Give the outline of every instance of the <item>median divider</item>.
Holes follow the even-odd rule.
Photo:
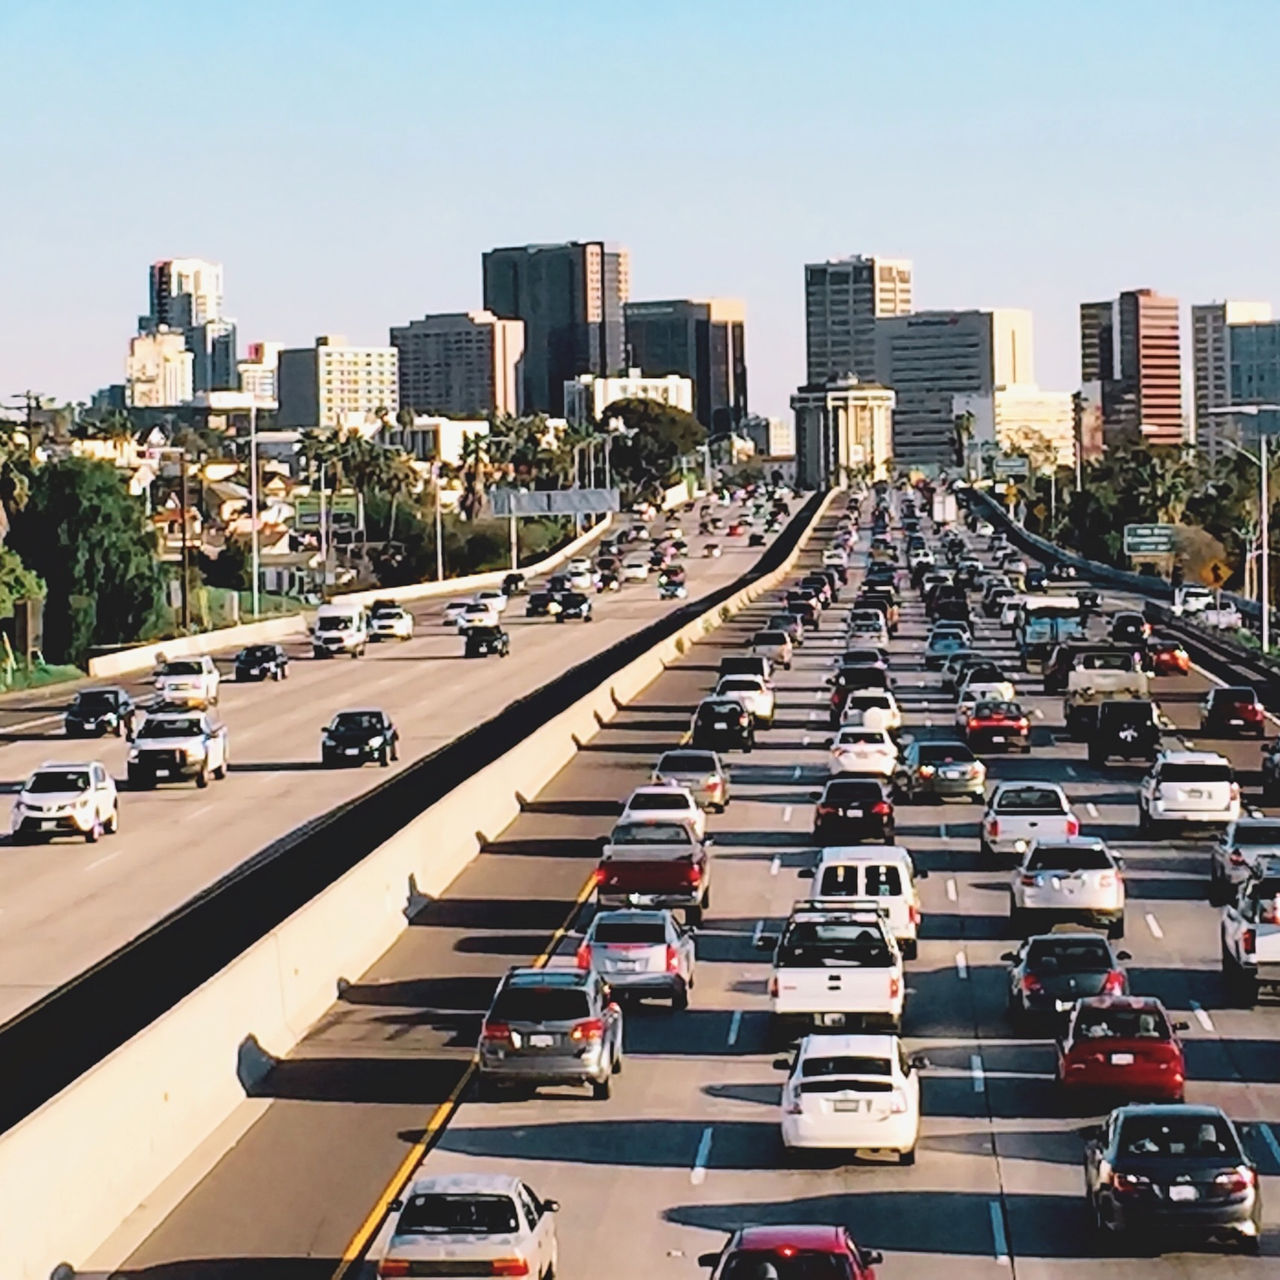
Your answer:
[[[791,544],[784,554],[699,603],[702,609],[619,665],[586,692],[527,732],[506,738],[517,742],[462,779],[187,995],[0,1136],[0,1203],[5,1205],[0,1273],[16,1280],[46,1280],[59,1264],[111,1268],[122,1260],[93,1256],[141,1206],[174,1205],[227,1151],[264,1105],[254,1097],[276,1061],[289,1052],[333,1003],[343,981],[355,980],[391,946],[424,900],[441,895],[455,877],[520,812],[521,796],[537,794],[576,752],[683,651],[785,579],[835,494],[812,498],[783,540]],[[600,658],[633,648],[626,640]],[[92,1195],[71,1193],[92,1186]]]

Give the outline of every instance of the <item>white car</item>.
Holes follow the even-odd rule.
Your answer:
[[[1214,595],[1207,587],[1192,584],[1176,589],[1173,609],[1174,615],[1188,615],[1200,613],[1212,607],[1214,602]]]
[[[1239,785],[1229,760],[1217,753],[1193,751],[1161,751],[1140,785],[1138,794],[1139,828],[1145,834],[1154,833],[1163,824],[1208,824],[1224,826],[1239,819],[1241,806]]]
[[[487,604],[493,608],[499,615],[506,611],[509,601],[508,596],[502,591],[498,589],[485,589],[477,592],[473,599],[473,603]]]
[[[731,697],[743,702],[754,717],[758,726],[765,728],[772,727],[776,710],[776,696],[773,688],[761,676],[744,674],[722,676],[714,691],[714,697]]]
[[[898,733],[902,728],[903,723],[901,710],[892,692],[876,690],[861,690],[849,695],[845,702],[841,723],[841,727],[859,726],[868,729],[886,730],[892,735]]]
[[[156,672],[154,686],[162,702],[169,704],[202,707],[217,704],[219,696],[220,674],[211,657],[206,655],[196,658],[176,659],[164,662]]]
[[[560,1207],[555,1200],[541,1200],[523,1181],[510,1174],[456,1173],[417,1178],[400,1199],[390,1204],[395,1220],[376,1272],[381,1277],[424,1275],[499,1275],[537,1278],[554,1276],[558,1269],[558,1248],[554,1216]]]
[[[650,566],[645,559],[633,558],[623,561],[621,568],[621,577],[623,581],[637,581],[642,582],[647,581],[650,573]]]
[[[821,851],[817,867],[799,871],[800,879],[813,879],[810,899],[832,901],[844,898],[870,898],[888,909],[888,921],[904,960],[915,960],[918,949],[918,933],[922,913],[917,881],[928,876],[928,871],[917,871],[910,852],[902,845],[825,846]]]
[[[851,619],[848,630],[849,638],[863,644],[884,648],[888,647],[890,640],[883,614],[876,610],[857,610]]]
[[[1126,892],[1122,864],[1103,841],[1093,836],[1053,840],[1038,840],[1028,849],[1019,868],[1011,875],[1009,924],[1016,936],[1028,936],[1057,923],[1076,922],[1107,929],[1110,938],[1124,937]]]
[[[369,626],[370,638],[375,640],[392,639],[406,641],[412,638],[414,633],[414,618],[406,609],[397,609],[384,609],[371,616]]]
[[[618,823],[653,821],[680,821],[689,826],[699,841],[706,837],[706,815],[689,789],[674,784],[655,784],[637,788],[630,796],[619,819]]]
[[[1023,855],[1037,841],[1059,841],[1080,836],[1080,823],[1062,786],[1052,782],[1031,780],[1004,780],[997,783],[988,799],[979,830],[979,855],[985,862],[1001,855]]]
[[[568,562],[565,571],[570,588],[576,591],[590,591],[596,584],[596,574],[591,562],[587,557],[575,557]]]
[[[482,601],[474,600],[467,603],[457,620],[457,626],[460,631],[475,626],[500,626],[500,614],[491,601]]]
[[[966,725],[977,704],[984,701],[1005,702],[1015,701],[1016,695],[1014,687],[1010,680],[971,679],[966,675],[959,687],[957,709],[955,715],[955,724],[960,727]]]
[[[458,626],[463,615],[473,602],[469,600],[454,600],[446,604],[443,611],[442,621],[445,626]]]
[[[979,520],[975,531],[978,536],[991,537],[995,532],[992,524],[985,520]]]
[[[844,772],[875,773],[887,778],[892,777],[899,764],[898,752],[887,730],[860,726],[847,726],[841,728],[830,744],[829,770],[832,775]]]
[[[898,1036],[881,1034],[841,1035],[820,1034],[804,1036],[793,1063],[780,1058],[774,1065],[789,1071],[781,1099],[781,1137],[787,1149],[829,1149],[893,1153],[904,1166],[914,1164],[921,1117],[919,1071],[929,1063],[919,1056],[908,1056]]]
[[[51,839],[61,835],[79,836],[90,842],[96,842],[102,834],[114,834],[119,828],[118,796],[114,780],[103,764],[96,762],[73,764],[45,763],[28,778],[13,805],[11,820],[12,838],[16,844],[36,839]]]

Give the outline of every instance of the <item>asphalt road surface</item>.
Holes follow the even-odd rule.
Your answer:
[[[695,647],[601,733],[334,1007],[265,1085],[271,1102],[254,1127],[134,1254],[120,1275],[158,1280],[314,1280],[373,1274],[372,1266],[345,1265],[398,1169],[407,1173],[425,1140],[425,1171],[512,1171],[563,1206],[558,1221],[562,1280],[697,1280],[697,1256],[744,1222],[846,1222],[862,1244],[885,1251],[880,1280],[936,1280],[940,1265],[963,1280],[1072,1280],[1104,1274],[1120,1280],[1230,1280],[1276,1275],[1280,1260],[1280,1019],[1275,1008],[1229,1009],[1218,979],[1217,913],[1208,906],[1205,839],[1139,840],[1134,796],[1141,765],[1090,770],[1082,746],[1061,738],[1061,700],[1040,696],[1038,678],[1014,679],[1035,720],[1031,755],[988,757],[989,777],[1061,781],[1089,833],[1103,834],[1127,860],[1130,983],[1188,1019],[1189,1100],[1217,1103],[1239,1120],[1263,1121],[1250,1147],[1261,1168],[1267,1232],[1260,1260],[1211,1249],[1160,1256],[1102,1257],[1082,1200],[1080,1117],[1065,1117],[1054,1096],[1052,1042],[1015,1031],[1003,1015],[1008,875],[977,868],[977,806],[956,802],[898,806],[898,838],[932,874],[921,884],[925,914],[919,958],[908,965],[907,1049],[927,1052],[919,1160],[913,1168],[833,1160],[790,1169],[781,1160],[777,1115],[780,1077],[765,1046],[768,963],[751,943],[807,891],[796,870],[813,862],[811,792],[826,776],[826,673],[841,647],[848,592],[778,681],[779,718],[752,755],[731,754],[734,803],[709,823],[717,839],[713,906],[699,934],[697,984],[687,1013],[650,1006],[627,1011],[625,1069],[607,1103],[575,1090],[544,1090],[534,1100],[446,1105],[467,1070],[481,1015],[500,973],[557,945],[551,963],[572,963],[575,933],[559,935],[594,865],[594,844],[663,749],[677,742],[722,653],[740,646],[768,606],[760,604]],[[954,705],[922,663],[924,612],[909,590],[892,666],[910,733],[949,737]],[[1189,738],[1204,677],[1157,680],[1163,710]],[[1256,789],[1257,745],[1212,742],[1236,761],[1248,790]],[[1008,659],[1013,653],[1004,633],[980,623],[980,642]]]
[[[225,680],[217,713],[230,728],[231,777],[200,792],[192,783],[165,785],[150,792],[121,791],[121,833],[92,845],[67,839],[29,847],[0,843],[0,1022],[87,968],[272,842],[445,744],[579,662],[622,639],[682,602],[660,601],[654,575],[648,582],[627,584],[618,592],[592,596],[596,618],[589,624],[525,618],[523,598],[514,599],[503,618],[511,634],[512,657],[465,660],[457,632],[442,625],[443,598],[415,608],[416,638],[371,645],[363,659],[313,659],[305,641],[286,645],[292,660],[288,681],[241,685]],[[16,793],[32,770],[46,762],[103,761],[124,787],[126,745],[119,739],[65,739],[61,726],[61,703],[39,699],[0,709],[0,792]],[[372,765],[350,770],[322,770],[319,761],[320,729],[339,708],[377,706],[390,713],[400,732],[400,763],[386,771]],[[689,538],[688,578],[690,599],[712,591],[741,574],[759,555],[743,537],[697,537],[697,515],[678,515]],[[149,678],[128,684],[137,700],[153,696]],[[703,544],[713,539],[724,549],[719,558],[702,558]],[[227,676],[234,650],[215,655]]]

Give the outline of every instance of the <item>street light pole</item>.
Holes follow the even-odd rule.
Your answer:
[[[434,468],[435,510],[434,514],[435,522],[436,581],[442,581],[444,576],[443,547],[443,531],[441,485],[441,468],[438,460]]]
[[[260,615],[260,558],[259,535],[258,484],[258,463],[256,429],[256,399],[250,404],[251,530],[251,569],[252,573],[251,596],[252,613],[255,619]]]

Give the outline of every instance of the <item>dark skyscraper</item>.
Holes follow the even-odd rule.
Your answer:
[[[499,317],[523,320],[525,328],[523,409],[560,416],[564,407],[564,383],[584,373],[605,376],[621,373],[626,367],[623,307],[629,292],[629,262],[626,250],[599,242],[571,243],[500,248],[483,254],[483,305]]]

